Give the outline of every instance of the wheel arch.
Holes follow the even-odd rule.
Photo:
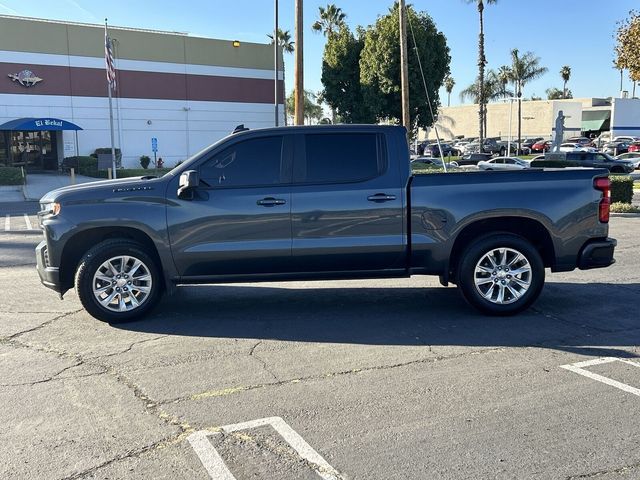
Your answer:
[[[464,227],[456,237],[449,258],[449,265],[448,272],[449,278],[455,278],[462,255],[470,243],[484,236],[505,233],[517,235],[529,241],[540,254],[545,267],[552,267],[555,261],[555,250],[553,242],[548,230],[541,222],[531,218],[514,216],[484,219],[476,221]]]
[[[119,239],[130,240],[141,245],[157,264],[158,269],[162,272],[163,266],[159,253],[155,244],[151,238],[143,231],[132,227],[97,227],[80,231],[73,235],[66,243],[62,251],[60,269],[60,277],[62,288],[65,290],[73,288],[75,272],[82,258],[90,248],[106,240]],[[164,283],[164,277],[162,274],[161,277]]]

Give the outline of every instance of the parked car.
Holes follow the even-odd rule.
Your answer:
[[[475,153],[480,153],[498,154],[502,156],[506,154],[507,145],[500,145],[496,139],[485,139],[483,142],[483,151],[481,152],[480,151],[478,142],[474,142],[466,145],[462,153],[463,155]]]
[[[174,293],[180,285],[234,282],[399,277],[421,274],[438,275],[443,286],[455,281],[467,302],[486,314],[510,315],[530,307],[543,290],[546,268],[553,272],[606,267],[614,263],[615,240],[608,237],[610,183],[605,170],[527,170],[520,172],[475,172],[411,175],[404,127],[371,125],[324,125],[259,129],[232,134],[182,163],[160,178],[146,176],[73,185],[47,193],[40,201],[39,219],[45,237],[36,249],[37,271],[43,284],[62,295],[75,285],[81,305],[95,318],[114,323],[132,320],[149,312],[165,292]],[[215,322],[215,303],[225,299],[210,300]]]
[[[487,153],[472,153],[468,154],[465,154],[456,162],[460,165],[477,165],[479,161],[488,160],[492,158],[492,155]]]
[[[631,143],[635,142],[640,141],[640,137],[632,136],[617,136],[611,141],[616,142],[626,142]]]
[[[544,141],[544,138],[540,137],[536,137],[534,138],[524,139],[522,142],[522,147],[524,147],[528,148],[532,150],[533,145],[541,141]]]
[[[634,169],[634,163],[628,160],[618,160],[605,153],[599,152],[585,152],[575,151],[564,154],[564,160],[581,167],[600,168],[605,168],[612,173],[631,173]],[[531,161],[531,168],[539,167],[538,161]],[[558,167],[566,167],[567,165],[562,162],[558,162]],[[547,166],[547,158],[545,157],[545,162],[543,166]]]
[[[524,169],[529,168],[529,163],[517,157],[496,157],[489,160],[483,161],[478,162],[478,167],[482,170],[520,170]]]
[[[503,152],[503,148],[506,156],[508,149],[510,154],[515,155],[529,155],[531,152],[531,148],[527,146],[522,145],[519,151],[517,142],[511,141],[510,146],[508,141],[501,140],[497,142],[500,147],[504,147],[499,150]]]
[[[630,144],[628,148],[628,152],[640,152],[640,142],[638,141],[630,143]]]
[[[579,143],[561,143],[559,150],[561,152],[596,152],[596,149],[592,147],[588,147],[584,146]]]
[[[438,143],[432,143],[424,147],[423,156],[440,157],[440,148],[442,149],[442,153],[445,157],[450,156],[456,156],[459,154],[458,150],[453,147],[447,143],[441,143],[439,148]]]
[[[610,155],[616,155],[624,153],[627,153],[631,142],[625,141],[619,141],[615,140],[612,142],[610,142],[604,145],[602,151]]]
[[[553,141],[551,140],[541,140],[536,143],[531,147],[531,151],[535,153],[540,152],[545,152],[549,151],[552,145]]]
[[[577,143],[584,147],[592,147],[594,146],[592,140],[592,139],[585,137],[580,136],[576,137],[572,137],[567,139],[566,142],[569,143]]]
[[[440,158],[434,157],[420,156],[411,160],[411,164],[420,164],[439,167],[444,167],[444,162]],[[459,167],[459,165],[455,160],[450,162],[446,162],[447,167]]]
[[[635,151],[637,152],[630,152],[619,155],[614,158],[617,160],[622,160],[631,162],[634,166],[634,169],[639,169],[640,167],[640,151]]]

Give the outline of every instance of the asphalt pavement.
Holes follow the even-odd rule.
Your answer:
[[[100,323],[84,313],[74,292],[67,293],[63,301],[39,283],[34,267],[33,248],[41,236],[0,231],[0,425],[0,478],[39,479],[354,479],[636,479],[640,477],[640,317],[637,312],[640,301],[640,217],[613,217],[610,234],[618,239],[617,264],[607,269],[550,274],[540,300],[528,312],[512,318],[484,318],[465,305],[455,288],[440,287],[437,278],[196,286],[181,289],[175,297],[164,299],[154,313],[144,320],[117,326]]]

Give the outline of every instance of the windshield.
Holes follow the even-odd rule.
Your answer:
[[[228,135],[219,140],[211,145],[208,146],[199,151],[184,161],[178,164],[171,170],[162,176],[175,176],[183,171],[188,170],[190,165],[207,153],[225,141],[230,136]]]

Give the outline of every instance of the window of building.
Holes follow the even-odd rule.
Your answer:
[[[235,144],[218,153],[202,165],[200,169],[200,178],[213,187],[228,187],[273,185],[283,183],[281,179],[282,148],[283,138],[279,136],[248,139]]]

